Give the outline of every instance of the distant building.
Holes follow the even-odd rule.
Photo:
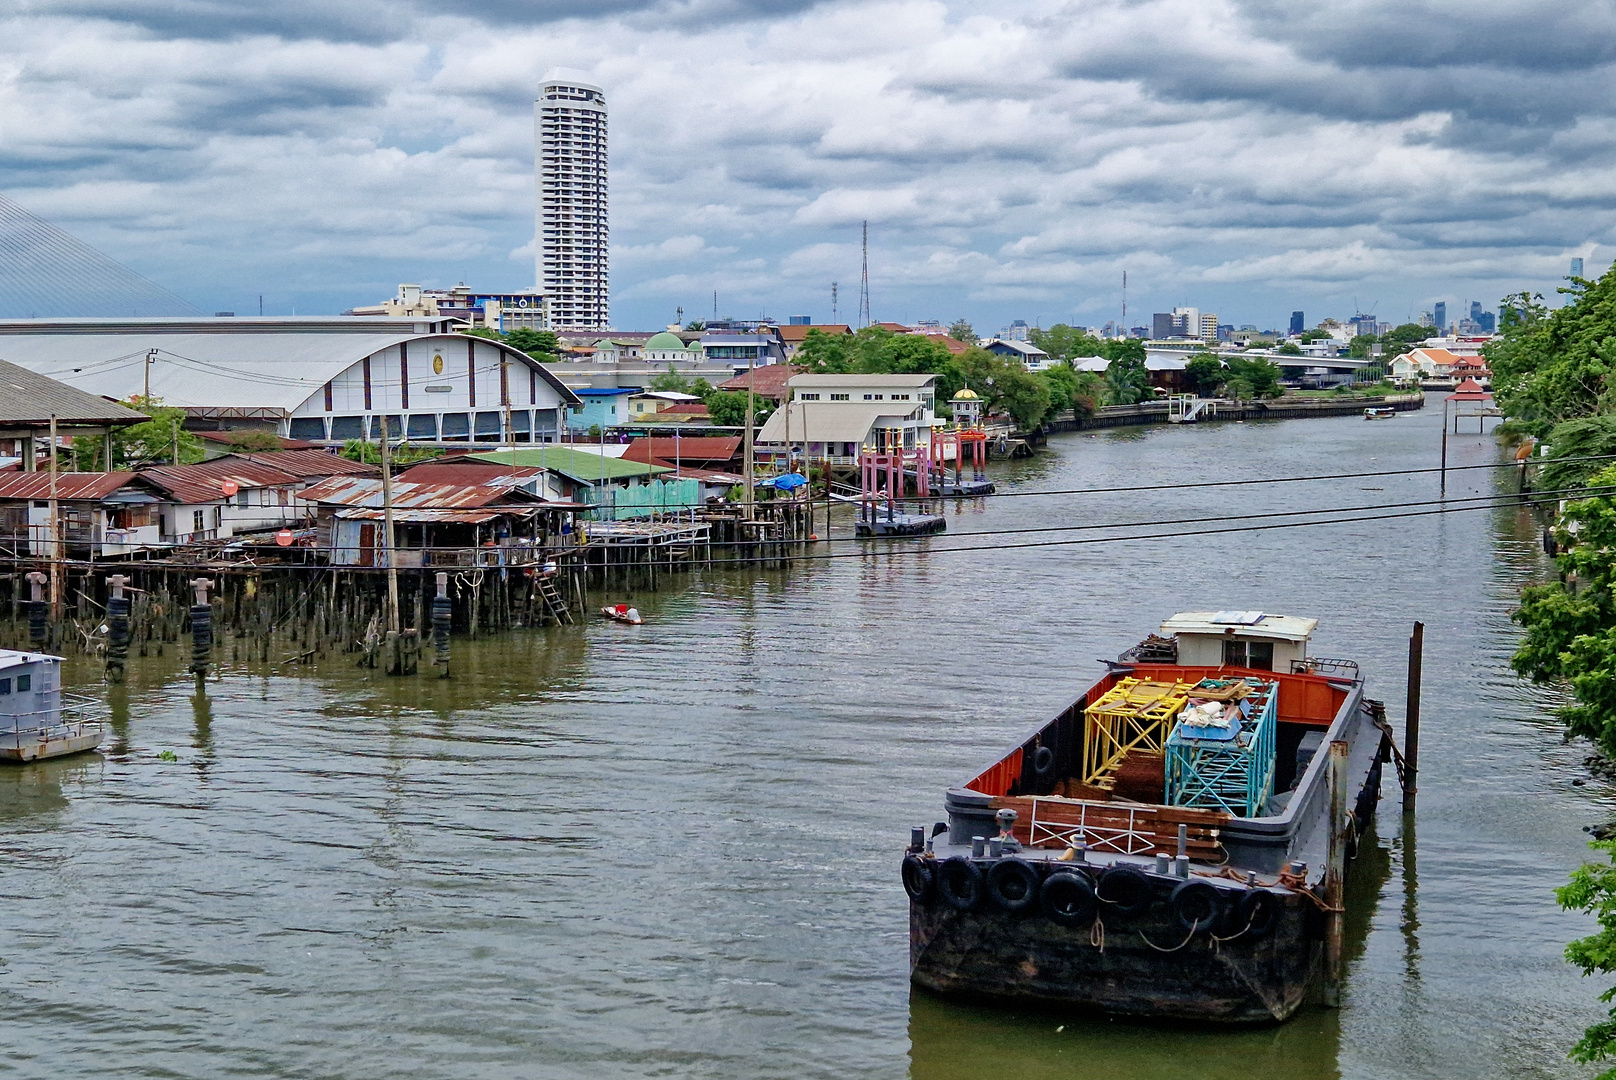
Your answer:
[[[1214,345],[1219,339],[1219,329],[1218,316],[1214,313],[1201,313],[1197,322],[1193,324],[1201,340]]]
[[[930,446],[935,415],[935,374],[800,374],[789,380],[789,401],[771,415],[757,435],[757,443],[783,452],[788,443],[813,460],[844,464],[854,460],[862,447],[909,450]]]
[[[1001,329],[998,335],[999,340],[1014,341],[1027,341],[1031,330],[1025,320],[1017,319],[1006,327]]]
[[[807,315],[791,316],[788,319],[788,325],[799,326],[807,326],[812,324],[812,317]]]
[[[1579,278],[1583,277],[1584,271],[1584,260],[1579,257],[1571,259],[1569,275],[1574,278]]]
[[[1050,360],[1049,355],[1043,350],[1025,341],[991,339],[982,346],[986,351],[1009,358],[1020,360],[1026,371],[1033,372],[1044,370]]]
[[[423,289],[419,284],[401,283],[394,298],[380,304],[355,307],[343,312],[347,316],[370,316],[451,318],[461,320],[471,327],[484,327],[502,332],[520,328],[549,329],[548,307],[543,296],[534,290],[520,290],[508,292],[478,292],[461,283],[450,289]]]
[[[1377,323],[1374,316],[1359,313],[1347,322],[1353,337],[1368,335],[1373,337],[1377,332]]]
[[[536,223],[536,257],[539,288],[551,299],[551,316],[554,326],[605,331],[609,326],[609,263],[607,110],[602,89],[558,70],[547,73],[539,99],[535,101]]]
[[[1434,325],[1440,335],[1445,333],[1447,329],[1446,306],[1445,302],[1437,302],[1434,306]]]
[[[1304,312],[1300,310],[1296,310],[1291,313],[1289,328],[1289,334],[1292,336],[1299,336],[1305,329],[1305,323]]]

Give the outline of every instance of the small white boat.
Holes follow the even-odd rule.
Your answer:
[[[617,604],[601,608],[601,614],[606,617],[615,621],[631,625],[640,625],[644,622],[637,609],[624,604]]]
[[[102,705],[91,697],[63,693],[60,686],[60,657],[34,652],[0,650],[0,762],[27,763],[91,750],[100,745],[106,733]]]
[[[1367,420],[1386,420],[1394,418],[1396,414],[1395,408],[1390,406],[1384,406],[1380,407],[1369,407],[1364,410],[1364,418]]]

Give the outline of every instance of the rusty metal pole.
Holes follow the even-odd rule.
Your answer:
[[[1339,1007],[1343,975],[1342,966],[1344,927],[1344,881],[1346,848],[1348,743],[1344,740],[1333,740],[1329,747],[1328,793],[1329,797],[1329,832],[1324,884],[1326,912],[1326,983],[1324,993],[1325,1004],[1329,1007]]]
[[[49,565],[50,579],[50,614],[52,622],[60,621],[62,614],[64,585],[62,560],[63,553],[58,495],[58,431],[56,414],[52,414],[49,419],[49,495],[48,502],[50,561]]]
[[[388,417],[384,410],[380,418],[380,457],[383,503],[387,583],[387,631],[395,635],[400,631],[400,619],[394,511],[392,495],[392,484]]]
[[[124,683],[129,640],[129,622],[130,602],[123,592],[130,579],[126,574],[108,575],[109,596],[107,604],[108,641],[105,662],[105,674],[109,683]]]
[[[1409,639],[1405,718],[1403,807],[1405,814],[1414,812],[1416,808],[1419,745],[1420,707],[1421,702],[1424,623],[1416,621]]]

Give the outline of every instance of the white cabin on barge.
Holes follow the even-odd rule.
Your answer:
[[[104,727],[93,698],[62,694],[60,679],[61,657],[30,651],[0,650],[0,761],[25,762],[91,750],[104,739]]]

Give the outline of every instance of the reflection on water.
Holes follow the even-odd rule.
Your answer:
[[[114,718],[106,754],[0,772],[1,869],[11,930],[0,973],[7,1065],[29,1075],[570,1077],[1150,1077],[1427,1078],[1590,1076],[1562,1056],[1601,1007],[1559,952],[1588,922],[1558,910],[1551,891],[1583,855],[1581,826],[1612,816],[1608,789],[1575,786],[1581,751],[1561,743],[1548,698],[1508,674],[1515,590],[1545,569],[1534,522],[1517,508],[1266,533],[950,555],[950,539],[1000,530],[1433,498],[1434,476],[1401,477],[1267,488],[1148,490],[1149,484],[1436,465],[1440,412],[1377,424],[1340,420],[1130,430],[1052,439],[1051,454],[995,468],[1002,491],[1146,485],[1129,495],[975,499],[949,507],[950,534],[904,546],[912,558],[820,561],[788,573],[711,571],[675,588],[590,599],[635,601],[646,625],[586,624],[454,643],[453,678],[388,678],[333,656],[316,668],[271,673],[226,660],[199,695],[179,654],[131,658],[128,687],[108,690]],[[1309,1008],[1284,1026],[1235,1032],[1142,1025],[955,1004],[909,990],[905,900],[895,871],[909,825],[937,820],[944,788],[973,774],[1093,681],[1098,665],[1177,609],[1256,607],[1320,617],[1318,655],[1357,657],[1398,726],[1408,624],[1428,623],[1418,860],[1392,791],[1352,873],[1344,1008]],[[1491,441],[1461,436],[1449,441],[1450,465],[1496,459]],[[99,686],[99,664],[71,661],[69,685]],[[1492,488],[1490,474],[1456,473],[1450,494]],[[54,930],[64,910],[76,913],[73,935]]]

